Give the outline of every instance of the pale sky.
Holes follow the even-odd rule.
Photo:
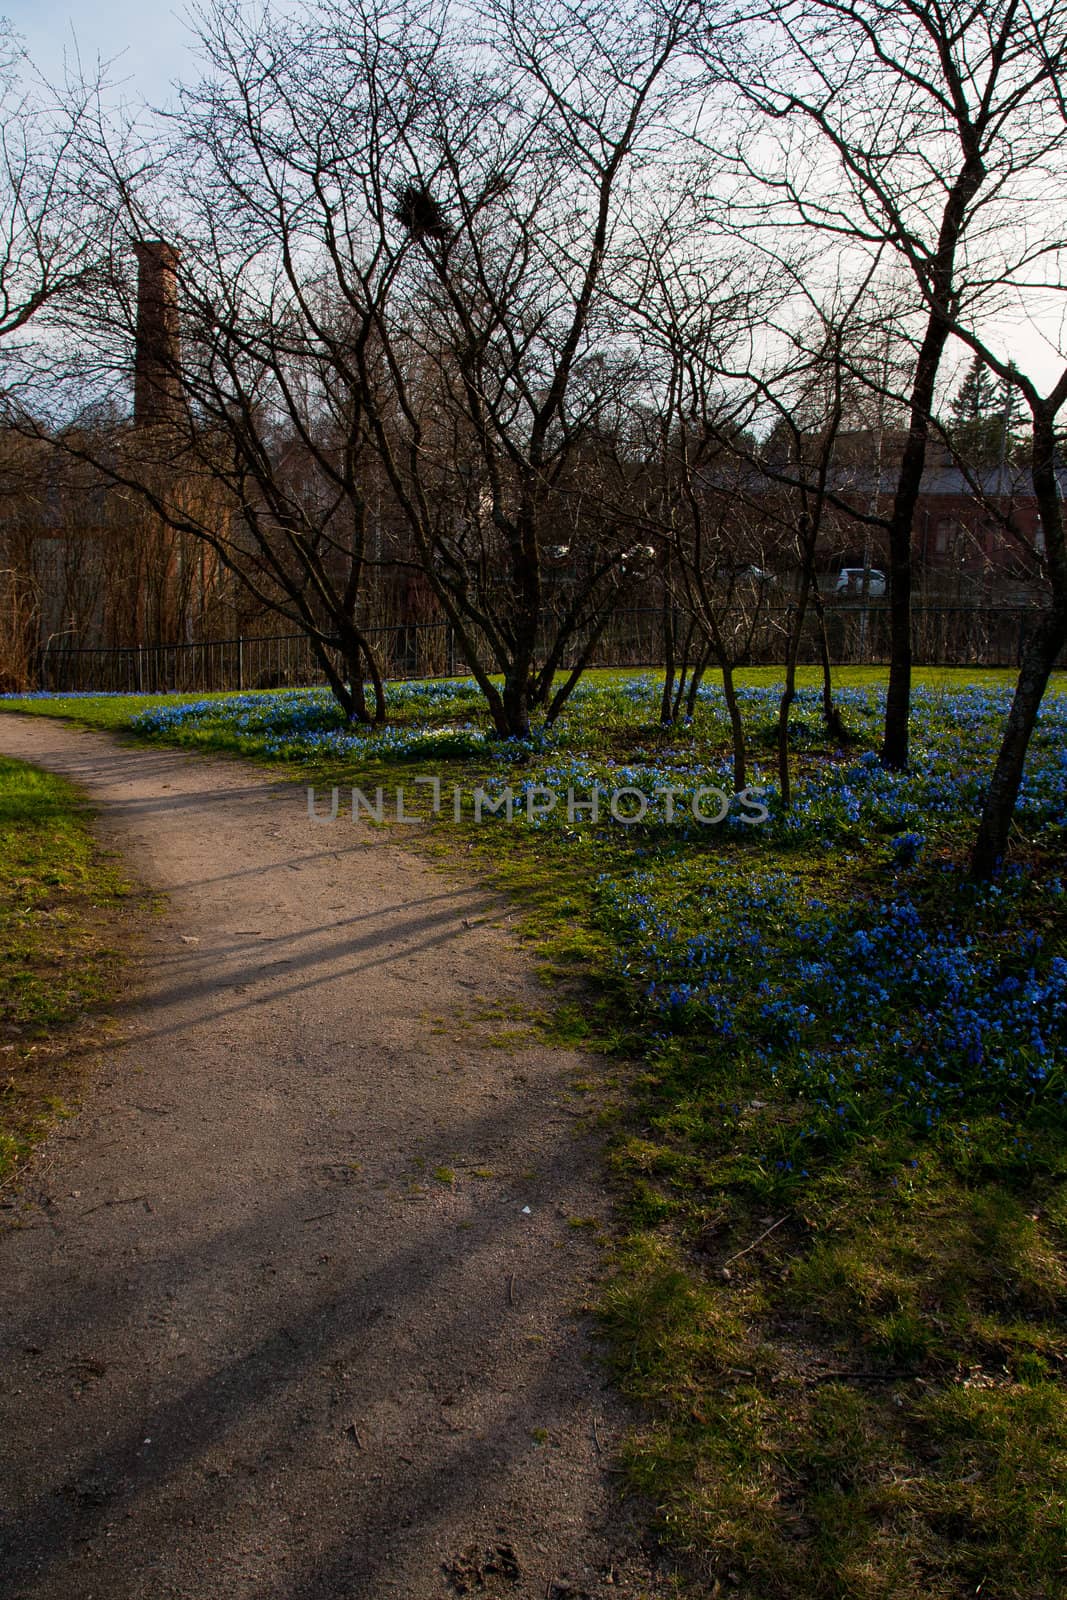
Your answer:
[[[167,103],[174,80],[196,78],[199,68],[189,43],[191,35],[184,21],[186,0],[45,0],[0,0],[0,14],[12,22],[38,67],[52,82],[62,81],[64,58],[73,59],[78,51],[87,74],[99,59],[112,62],[109,75],[124,100],[158,106]],[[1044,388],[1057,379],[1067,359],[1067,334],[1062,323],[1067,306],[1058,299],[1041,310],[1038,326],[1023,317],[1002,320],[982,330],[1003,353],[1011,356]],[[954,387],[954,379],[969,357],[958,348],[949,354],[944,374],[947,389]]]
[[[114,82],[121,83],[125,98],[157,104],[168,100],[171,81],[195,73],[195,64],[187,47],[188,33],[181,19],[184,5],[148,0],[0,0],[0,15],[7,17],[21,36],[34,62],[51,81],[62,80],[64,61],[79,52],[87,72],[100,59],[113,62],[110,75]]]

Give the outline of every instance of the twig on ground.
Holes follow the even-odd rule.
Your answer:
[[[788,1220],[789,1212],[767,1228],[754,1240],[746,1247],[728,1258],[721,1266],[720,1271],[724,1270],[731,1264],[749,1253],[778,1228]]]
[[[142,1202],[145,1204],[147,1210],[151,1211],[151,1206],[146,1195],[137,1195],[130,1197],[125,1197],[106,1200],[79,1212],[79,1216],[87,1216],[101,1209]]]
[[[867,1382],[889,1382],[915,1379],[919,1375],[912,1371],[895,1371],[883,1372],[863,1370],[836,1369],[814,1374],[809,1381],[813,1383],[846,1379]]]

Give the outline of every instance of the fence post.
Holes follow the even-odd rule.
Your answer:
[[[244,643],[243,636],[238,638],[238,670],[237,674],[238,680],[237,686],[239,692],[243,692],[244,688]]]

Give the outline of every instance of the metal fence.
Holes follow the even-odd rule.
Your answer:
[[[51,645],[41,653],[37,687],[48,692],[115,692],[133,694],[189,694],[314,685],[326,682],[324,673],[305,634],[251,636],[186,644],[159,644],[113,648],[86,648]],[[458,667],[448,624],[430,624],[368,631],[368,637],[377,653],[387,679],[454,675]]]
[[[927,666],[1018,667],[1027,637],[1043,613],[1036,607],[917,606],[912,609],[912,646],[914,663]],[[840,665],[886,664],[890,658],[890,622],[888,606],[829,605],[824,608],[830,659]],[[774,629],[773,619],[754,649],[754,654],[762,648],[762,659],[770,663],[781,660],[781,631],[769,638]],[[817,618],[808,614],[800,659],[809,663],[818,660]],[[1058,664],[1067,664],[1067,653],[1063,654]]]
[[[36,687],[47,692],[204,693],[322,684],[325,676],[304,634],[243,637],[189,644],[131,646],[107,649],[51,644],[40,655]],[[1034,607],[919,606],[913,612],[913,650],[917,665],[1017,667],[1025,639],[1041,613]],[[469,670],[457,647],[450,623],[442,622],[367,630],[387,680],[466,675]],[[883,664],[889,659],[889,617],[886,605],[827,605],[826,623],[831,659],[839,665]],[[663,664],[664,616],[661,607],[618,612],[598,642],[589,665],[605,667],[643,667]],[[749,650],[752,664],[780,664],[790,620],[789,607],[766,608],[758,622]],[[818,660],[817,618],[808,613],[800,658],[808,663]]]

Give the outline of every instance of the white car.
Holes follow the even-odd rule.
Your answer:
[[[840,571],[835,586],[835,594],[839,597],[850,597],[863,598],[865,569],[867,577],[867,597],[873,599],[884,598],[887,590],[887,581],[884,573],[877,569],[847,568]]]

